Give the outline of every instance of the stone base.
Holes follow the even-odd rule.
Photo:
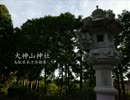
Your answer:
[[[112,87],[97,87],[94,89],[96,93],[97,98],[96,96],[97,99],[95,100],[115,100],[115,97],[116,89]]]
[[[115,96],[116,90],[113,88],[95,88],[97,99],[98,100],[115,100]]]
[[[97,100],[115,100],[115,95],[111,95],[103,94],[97,94]]]
[[[102,94],[115,95],[116,91],[116,89],[112,87],[106,87],[108,88],[104,87],[97,87],[94,89],[97,93],[98,94]]]

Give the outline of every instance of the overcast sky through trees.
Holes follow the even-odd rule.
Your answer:
[[[11,15],[13,22],[14,27],[19,27],[28,19],[43,17],[47,15],[58,15],[65,12],[69,12],[75,15],[75,16],[82,15],[84,16],[82,17],[86,17],[90,15],[91,15],[92,11],[96,9],[96,5],[99,5],[99,8],[101,8],[105,10],[112,9],[114,13],[119,14],[123,11],[121,10],[127,9],[125,10],[130,10],[130,0],[0,0],[0,4],[5,4],[8,9]]]

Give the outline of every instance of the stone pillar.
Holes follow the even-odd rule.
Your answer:
[[[95,90],[97,94],[97,100],[115,100],[115,95],[116,91],[113,87],[112,76],[112,72],[113,66],[112,65],[102,64],[98,64],[100,65],[95,65],[94,68],[96,72],[96,86]]]
[[[112,48],[98,48],[100,49],[96,49],[90,50],[90,51],[87,57],[87,61],[91,64],[92,64],[95,70],[96,74],[96,85],[95,90],[97,98],[97,100],[115,100],[115,96],[116,90],[113,86],[112,73],[112,69],[113,71],[114,66],[118,64],[120,60],[120,55],[116,49]]]

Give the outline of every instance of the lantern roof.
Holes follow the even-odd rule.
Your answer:
[[[96,5],[97,9],[92,12],[92,14],[93,20],[97,20],[105,18],[106,13],[104,13],[106,12],[101,9],[99,9],[98,6],[97,7]]]
[[[84,29],[86,31],[91,33],[92,32],[105,32],[107,31],[113,34],[113,35],[117,35],[118,34],[122,31],[122,27],[120,23],[115,19],[113,14],[105,11],[101,9],[99,9],[97,5],[96,8],[97,6],[97,9],[92,12],[92,18],[88,17],[87,17],[83,20],[84,24],[83,30]]]

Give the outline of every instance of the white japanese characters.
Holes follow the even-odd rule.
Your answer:
[[[33,53],[26,53],[28,52],[20,53],[16,52],[14,63],[15,64],[43,64],[46,62],[42,59],[44,58],[43,53],[40,52],[35,54]]]

